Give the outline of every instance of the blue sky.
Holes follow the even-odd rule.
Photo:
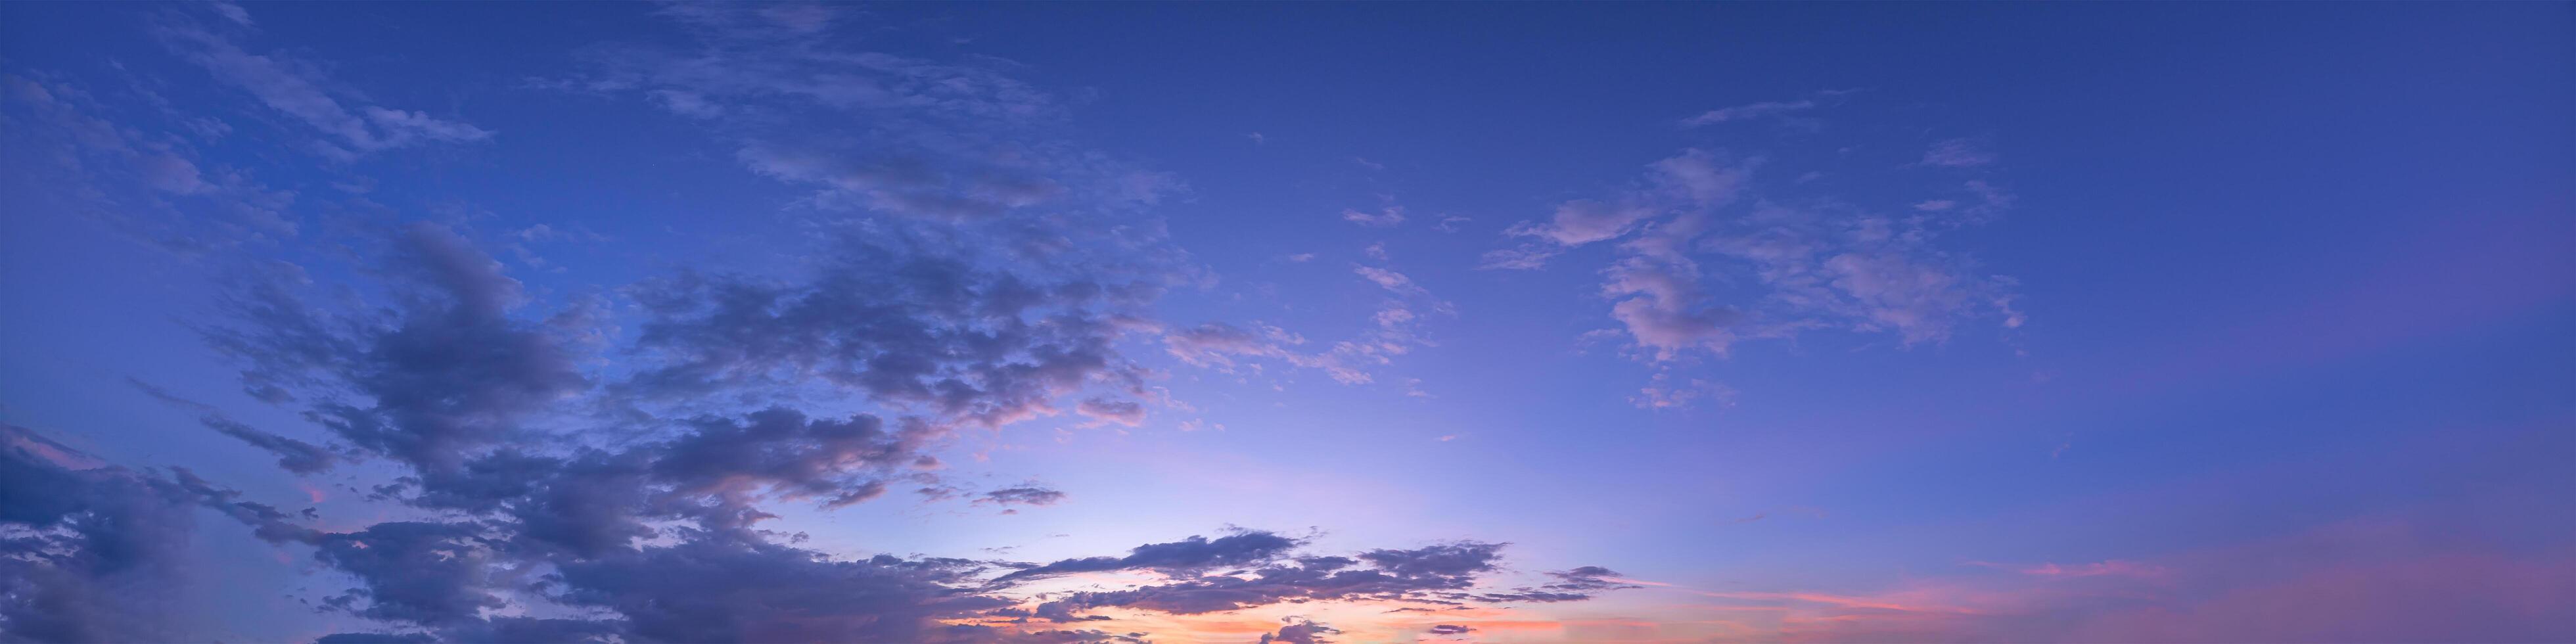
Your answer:
[[[1628,641],[2105,641],[2568,640],[2576,629],[2576,146],[2576,17],[2566,4],[2183,5],[1877,4],[18,4],[0,5],[0,303],[0,416],[10,439],[0,521],[35,537],[11,544],[0,631],[24,640]],[[745,580],[740,587],[692,587],[687,573]]]

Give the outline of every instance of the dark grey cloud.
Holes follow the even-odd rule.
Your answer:
[[[316,639],[314,644],[431,644],[437,642],[556,642],[605,643],[620,641],[626,627],[623,621],[555,618],[498,617],[493,619],[466,622],[435,632],[358,632],[329,634]]]
[[[166,404],[197,413],[213,413],[217,411],[213,406],[174,394],[160,387],[128,375],[125,379],[127,384],[149,397]]]
[[[230,419],[211,405],[182,397],[128,375],[126,382],[149,397],[169,405],[201,414],[200,423],[212,429],[278,455],[280,468],[299,474],[312,474],[326,471],[336,463],[338,456],[328,449],[300,440],[260,430]]]
[[[1639,586],[1622,581],[1620,573],[1598,566],[1584,566],[1565,571],[1550,572],[1545,574],[1559,581],[1541,587],[1549,590],[1570,591],[1591,591],[1640,588]]]
[[[965,617],[1006,605],[1011,601],[964,590],[982,564],[952,559],[908,560],[884,555],[856,561],[835,561],[818,552],[771,544],[720,539],[701,539],[561,565],[562,598],[566,603],[614,610],[630,621],[629,635],[649,641],[705,642],[720,641],[922,641],[937,619]]]
[[[1374,550],[1362,553],[1358,557],[1389,573],[1405,577],[1462,581],[1477,575],[1495,570],[1502,544],[1470,542],[1461,542],[1406,550]]]
[[[949,625],[927,630],[920,641],[938,643],[1045,644],[1152,644],[1148,633],[1140,632],[1115,633],[1097,630],[1079,629],[1011,630],[982,625],[960,624]]]
[[[1015,631],[986,637],[939,627],[935,620],[976,614],[1014,602],[980,592],[983,565],[965,561],[886,557],[847,562],[773,542],[754,526],[770,501],[810,501],[828,509],[874,498],[891,484],[921,482],[938,460],[923,452],[958,422],[998,424],[1044,411],[1061,394],[1104,381],[1132,388],[1135,376],[1110,346],[1123,324],[1095,307],[1136,297],[1096,281],[1036,282],[950,260],[855,243],[817,281],[755,306],[749,280],[636,291],[648,318],[636,351],[648,374],[606,389],[594,387],[573,365],[595,355],[552,321],[524,318],[521,286],[449,229],[414,225],[392,234],[385,312],[313,306],[273,279],[244,290],[233,308],[236,324],[206,334],[245,363],[245,384],[274,401],[312,400],[311,417],[362,450],[404,465],[412,473],[380,492],[385,498],[448,514],[448,520],[384,522],[349,532],[324,533],[294,525],[291,516],[189,478],[194,498],[278,541],[312,543],[318,560],[359,580],[358,587],[327,599],[326,607],[416,630],[341,635],[474,641],[544,632],[568,639],[703,640],[1052,640]],[[790,407],[666,418],[648,410],[795,385],[811,373],[712,376],[686,387],[673,374],[753,370],[762,361],[819,347],[841,347],[849,360],[828,374],[882,402],[924,408],[931,416],[889,419],[865,413],[818,419]],[[592,404],[610,410],[619,435],[594,447],[529,430],[530,424]],[[487,611],[534,602],[590,609],[612,617],[547,621],[486,620]],[[992,502],[1041,505],[1062,498],[1062,492],[1024,485],[987,493]],[[1189,555],[1146,547],[1139,562],[1178,567]],[[764,347],[759,333],[819,344]],[[712,578],[741,579],[742,586],[710,594]],[[1064,630],[1062,641],[1117,637]]]
[[[298,523],[293,516],[271,505],[256,502],[236,500],[242,495],[238,491],[220,487],[204,480],[188,469],[172,467],[167,483],[161,483],[163,494],[196,503],[252,527],[257,538],[274,543],[312,543],[318,540],[321,533]]]
[[[1002,505],[1022,505],[1041,506],[1052,505],[1062,501],[1067,495],[1063,492],[1049,488],[1028,484],[988,491],[978,497],[978,503],[992,503]]]
[[[1440,624],[1432,627],[1427,631],[1429,634],[1446,636],[1449,635],[1461,635],[1477,631],[1474,628],[1460,625]]]
[[[186,551],[194,520],[190,504],[165,485],[128,470],[103,466],[88,456],[26,428],[0,422],[0,641],[176,641],[186,639],[187,626],[168,608],[179,605],[190,562]]]
[[[383,522],[355,532],[329,534],[318,537],[316,558],[360,578],[362,587],[332,598],[325,605],[343,608],[361,617],[430,626],[460,623],[476,619],[481,611],[507,606],[498,593],[509,585],[517,570],[500,564],[506,562],[482,527],[472,523],[412,522]]]
[[[740,420],[703,418],[693,422],[693,431],[659,447],[650,472],[657,482],[670,485],[674,495],[735,498],[754,488],[768,488],[789,499],[817,498],[827,509],[871,499],[883,491],[888,474],[912,467],[920,455],[917,451],[937,431],[918,422],[892,428],[875,416],[855,415],[838,419],[811,419],[792,409],[773,408],[754,413]]]
[[[588,558],[631,549],[634,540],[657,534],[650,523],[675,520],[692,522],[699,531],[749,539],[753,523],[770,516],[758,506],[770,500],[810,500],[827,509],[875,498],[895,482],[916,480],[922,457],[917,451],[936,430],[918,421],[901,421],[898,428],[864,413],[840,418],[810,418],[795,410],[776,407],[735,417],[706,416],[681,422],[687,429],[673,438],[637,444],[617,452],[588,448],[566,456],[538,455],[509,450],[472,458],[448,473],[428,473],[416,480],[418,492],[401,498],[416,505],[506,517],[507,538],[514,546]]]
[[[397,283],[409,283],[395,295],[405,311],[395,325],[366,339],[366,350],[343,376],[374,403],[370,407],[336,404],[322,406],[318,419],[354,444],[428,471],[454,467],[465,453],[504,438],[516,420],[579,391],[585,386],[565,337],[507,314],[520,302],[520,283],[500,273],[500,265],[442,226],[420,223],[407,226],[395,239]]]
[[[428,633],[333,633],[316,639],[313,644],[432,644],[439,641],[436,636]]]
[[[1040,605],[1034,615],[1054,621],[1079,621],[1081,611],[1112,606],[1180,614],[1213,613],[1287,602],[1347,600],[1407,601],[1450,606],[1466,601],[1500,601],[1470,591],[1486,575],[1499,571],[1501,543],[1458,542],[1411,549],[1368,550],[1353,557],[1304,556],[1226,574],[1201,576],[1188,569],[1165,574],[1174,580],[1125,590],[1073,592]],[[1140,568],[1120,565],[1117,559],[1101,557],[1061,561],[1044,567],[1061,573]],[[1541,601],[1575,601],[1591,597],[1581,593],[1553,593],[1560,596]],[[1041,569],[1030,569],[1002,577],[1007,581]]]
[[[1266,633],[1258,640],[1258,644],[1328,644],[1333,641],[1322,636],[1340,634],[1341,631],[1323,623],[1313,621],[1300,617],[1289,617],[1282,620],[1289,622],[1274,633]]]
[[[1619,579],[1619,573],[1600,566],[1584,566],[1569,570],[1546,573],[1554,582],[1532,587],[1518,587],[1509,592],[1455,595],[1450,598],[1492,603],[1545,603],[1585,601],[1603,591],[1642,588]]]
[[[211,415],[200,418],[201,423],[219,432],[246,442],[253,446],[277,454],[280,468],[298,474],[314,474],[329,470],[336,462],[338,457],[326,448],[300,440],[266,432],[220,416]]]
[[[235,323],[203,330],[213,347],[246,363],[243,378],[247,393],[276,403],[302,397],[318,399],[307,416],[365,452],[398,461],[428,473],[453,471],[470,455],[509,436],[525,416],[581,391],[587,383],[573,362],[573,340],[559,330],[509,315],[521,303],[521,284],[500,272],[500,265],[444,226],[417,222],[392,233],[384,241],[392,258],[384,268],[394,312],[335,309],[294,296],[288,280],[301,272],[278,273],[245,285],[225,301]]]
[[[1056,413],[1056,398],[1094,387],[1131,394],[1141,389],[1146,372],[1116,351],[1116,341],[1136,328],[1142,305],[1161,292],[1160,278],[1105,280],[1081,276],[1033,277],[1009,270],[976,267],[965,255],[941,251],[946,242],[896,243],[850,237],[837,244],[811,281],[799,284],[691,273],[647,283],[632,291],[652,317],[641,326],[636,348],[658,363],[620,387],[647,400],[663,400],[751,388],[774,389],[792,383],[826,382],[879,402],[973,424],[993,427]]]
[[[1244,531],[1211,540],[1197,534],[1181,541],[1140,545],[1123,557],[1095,557],[1063,560],[1006,574],[995,581],[1006,583],[1028,579],[1075,573],[1138,569],[1175,574],[1191,573],[1218,568],[1247,566],[1278,558],[1300,544],[1295,540],[1265,531]]]

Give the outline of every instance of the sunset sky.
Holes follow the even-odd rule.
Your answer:
[[[2576,4],[2329,4],[1247,3],[1169,4],[61,3],[0,2],[0,641],[1732,642],[1743,641],[2576,641]]]

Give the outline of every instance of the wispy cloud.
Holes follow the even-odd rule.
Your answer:
[[[489,140],[495,133],[461,121],[436,117],[424,112],[387,107],[364,102],[361,94],[326,76],[321,65],[277,52],[263,54],[250,52],[229,31],[249,29],[247,16],[238,6],[217,4],[228,8],[240,24],[228,28],[176,18],[164,24],[160,32],[164,43],[223,82],[247,92],[273,111],[292,117],[326,137],[312,148],[330,158],[346,161],[368,153],[430,143],[462,143]]]
[[[1369,212],[1353,209],[1344,209],[1340,217],[1346,221],[1369,227],[1392,227],[1402,223],[1406,220],[1404,208],[1400,206],[1386,206],[1375,212]]]
[[[1734,122],[1748,121],[1803,112],[1817,108],[1845,95],[1855,93],[1859,90],[1834,90],[1816,93],[1815,97],[1786,101],[1769,101],[1726,107],[1712,110],[1681,120],[1683,127],[1699,127]]]
[[[1982,166],[1994,163],[1997,159],[1996,155],[1971,139],[1958,138],[1941,141],[1934,144],[1925,152],[1921,162],[1926,165],[1959,168]]]

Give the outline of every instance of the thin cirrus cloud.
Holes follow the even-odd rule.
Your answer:
[[[1764,101],[1715,109],[1681,120],[1681,126],[1688,128],[1693,128],[1779,117],[1806,112],[1838,103],[1842,97],[1858,93],[1862,90],[1852,89],[1848,90],[1832,90],[1817,92],[1813,97],[1786,101]]]
[[[180,20],[163,25],[161,34],[167,46],[223,82],[248,93],[268,108],[301,122],[326,138],[312,148],[322,155],[347,162],[365,154],[422,144],[475,142],[489,139],[495,133],[465,122],[435,117],[424,112],[363,103],[349,90],[339,89],[315,64],[277,53],[260,54],[247,51],[229,31],[247,31],[253,29],[246,21],[230,26]],[[233,12],[240,12],[239,6],[220,4]]]

